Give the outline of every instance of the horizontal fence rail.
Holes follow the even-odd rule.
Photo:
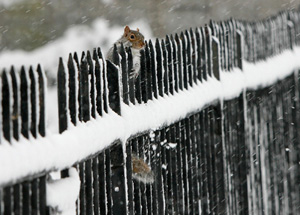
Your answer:
[[[246,90],[236,98],[224,101],[218,101],[194,113],[189,113],[185,118],[178,121],[141,134],[134,134],[124,143],[120,140],[116,140],[106,149],[96,152],[80,162],[74,161],[74,166],[78,171],[81,183],[79,198],[76,203],[76,213],[84,215],[97,214],[289,214],[300,214],[300,150],[298,128],[300,117],[299,110],[299,71],[295,71],[291,76],[268,87],[256,91]],[[100,119],[105,115],[114,112],[122,117],[125,105],[145,104],[161,97],[166,98],[199,85],[210,79],[220,80],[220,72],[230,72],[235,68],[243,69],[243,60],[254,63],[279,54],[288,49],[292,49],[299,44],[300,23],[298,11],[288,11],[258,22],[239,21],[234,19],[218,22],[211,21],[207,26],[187,30],[160,40],[147,41],[140,58],[140,74],[134,79],[130,74],[134,69],[132,52],[121,46],[120,51],[114,46],[112,62],[105,59],[100,48],[78,54],[70,54],[67,63],[60,58],[57,77],[58,93],[59,132],[62,133],[72,126],[95,119]],[[47,138],[45,126],[45,77],[40,65],[36,68],[22,69],[17,73],[14,67],[8,72],[3,70],[1,78],[2,137],[9,143],[19,140],[21,135],[28,139],[40,136]],[[49,214],[49,208],[46,204],[46,177],[50,169],[40,175],[18,180],[8,185],[0,185],[0,214]],[[68,170],[61,170],[61,178],[68,178]]]

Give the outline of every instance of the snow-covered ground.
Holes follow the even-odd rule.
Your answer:
[[[231,72],[221,72],[221,80],[218,81],[214,78],[210,78],[205,82],[199,83],[192,88],[180,92],[171,96],[155,99],[145,104],[141,104],[132,106],[122,105],[122,117],[112,112],[102,117],[80,124],[76,127],[72,127],[62,134],[48,133],[46,138],[31,139],[29,140],[23,139],[19,142],[15,142],[11,145],[4,142],[0,145],[0,184],[8,182],[24,176],[45,170],[56,169],[63,169],[70,166],[75,162],[84,158],[91,154],[101,150],[117,139],[125,140],[132,135],[143,131],[155,129],[163,125],[168,125],[185,117],[187,113],[196,111],[216,100],[223,99],[230,99],[236,97],[245,89],[256,89],[260,87],[268,86],[292,73],[296,68],[300,68],[300,47],[296,47],[294,51],[288,50],[279,55],[255,64],[244,62],[243,71],[236,69]]]

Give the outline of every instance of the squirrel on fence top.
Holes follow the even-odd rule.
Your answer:
[[[123,34],[119,40],[117,40],[109,50],[107,54],[106,59],[112,62],[113,62],[113,55],[114,45],[116,45],[118,52],[120,52],[121,46],[122,43],[125,49],[126,50],[130,48],[131,48],[132,54],[133,64],[133,68],[131,72],[130,70],[130,78],[134,78],[134,79],[138,77],[140,69],[140,50],[141,50],[145,47],[145,43],[143,34],[140,33],[138,27],[136,31],[129,28],[129,26],[125,26]]]

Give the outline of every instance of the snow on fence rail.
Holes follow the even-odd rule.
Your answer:
[[[292,71],[300,66],[297,60],[300,28],[299,11],[289,11],[260,22],[253,23],[233,20],[218,22],[211,21],[209,25],[169,36],[162,40],[148,41],[145,48],[141,53],[141,72],[136,80],[130,79],[129,74],[133,66],[130,50],[114,51],[114,62],[105,61],[100,49],[84,52],[79,57],[77,53],[70,54],[68,62],[59,61],[58,77],[59,125],[60,136],[45,135],[44,76],[40,67],[35,71],[31,68],[27,72],[23,67],[19,76],[13,68],[10,73],[2,72],[2,126],[3,140],[0,146],[0,155],[10,154],[13,159],[16,154],[11,148],[19,148],[17,139],[29,138],[31,144],[23,147],[42,148],[51,152],[42,164],[37,164],[35,158],[26,157],[32,162],[31,171],[26,165],[16,173],[9,167],[22,167],[26,160],[7,162],[1,159],[0,170],[8,170],[0,178],[3,186],[0,190],[0,214],[46,214],[51,212],[46,205],[46,175],[53,170],[62,170],[73,165],[78,169],[81,185],[76,210],[78,214],[230,214],[300,214],[299,183],[299,136],[296,132],[300,118],[298,71]],[[265,64],[288,62],[293,65],[280,65],[275,68],[273,82],[261,81],[269,71],[260,70],[263,63],[257,63],[283,53],[287,48],[295,51],[283,54],[291,61],[277,59]],[[245,85],[250,73],[257,74],[257,82]],[[253,68],[263,72],[259,74],[250,69],[249,62],[256,63]],[[229,90],[231,80],[238,90]],[[83,129],[92,131],[83,139]],[[68,171],[63,170],[62,177],[68,177]],[[47,137],[34,140],[38,135]],[[294,68],[286,72],[284,68]],[[284,75],[276,72],[285,71]],[[53,150],[54,146],[60,150]]]

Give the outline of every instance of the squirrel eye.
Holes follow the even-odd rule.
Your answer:
[[[135,36],[133,34],[129,37],[132,39],[135,39]]]

